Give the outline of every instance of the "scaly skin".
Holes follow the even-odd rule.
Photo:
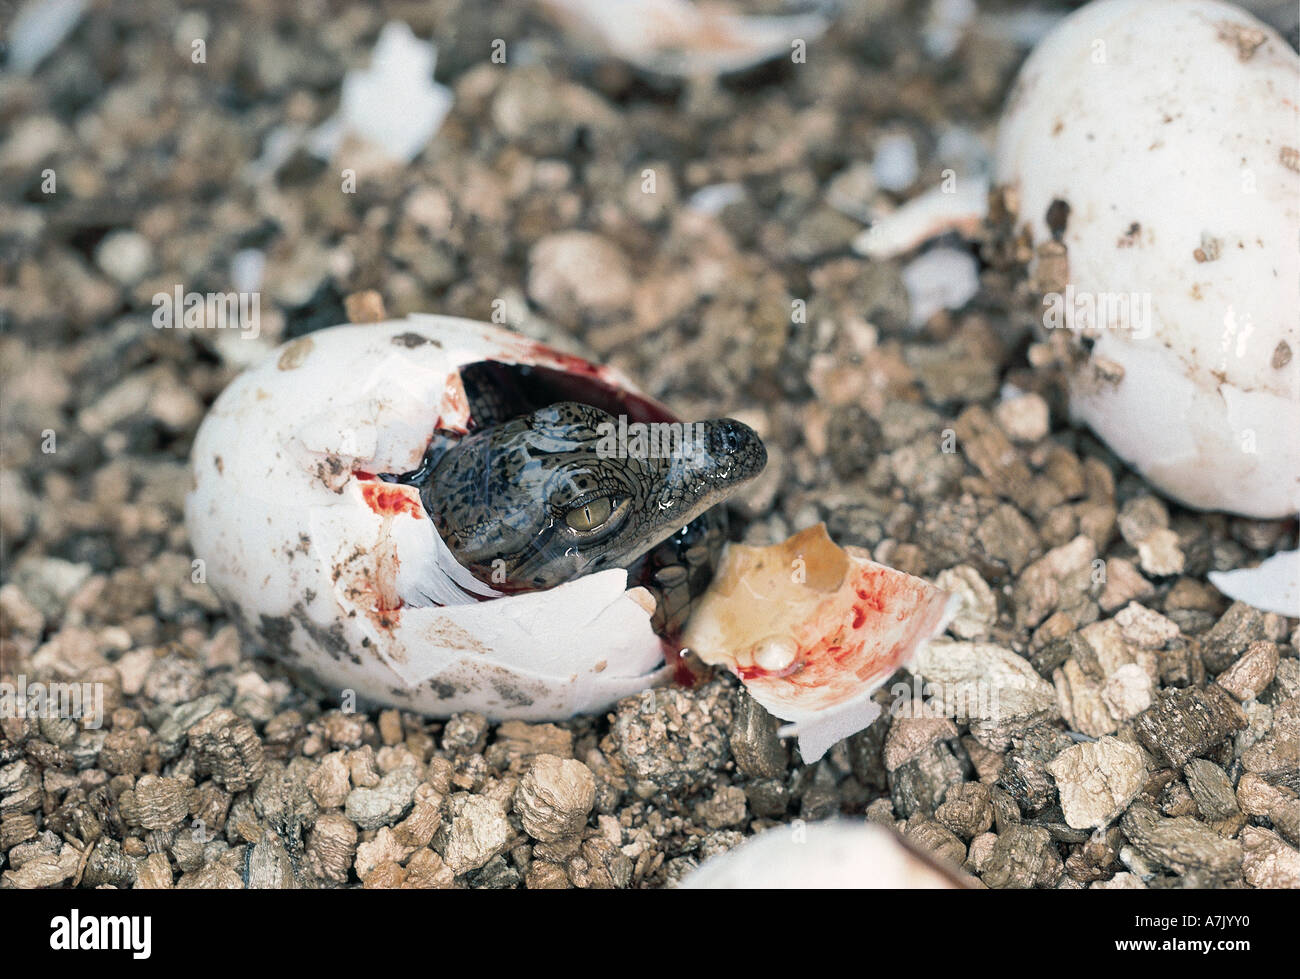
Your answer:
[[[431,459],[420,484],[421,498],[437,529],[458,561],[479,579],[505,591],[545,589],[580,576],[614,566],[633,569],[661,602],[655,623],[663,632],[676,628],[692,600],[707,583],[724,536],[721,518],[707,511],[760,473],[766,462],[766,451],[753,430],[731,419],[717,419],[683,427],[690,436],[672,450],[649,458],[635,458],[636,450],[611,452],[607,425],[617,426],[617,419],[600,409],[574,402],[562,402],[468,434]]]

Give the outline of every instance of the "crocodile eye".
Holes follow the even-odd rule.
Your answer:
[[[589,533],[602,527],[609,519],[613,511],[613,507],[608,497],[597,497],[568,511],[565,516],[566,523],[572,530],[582,533]]]

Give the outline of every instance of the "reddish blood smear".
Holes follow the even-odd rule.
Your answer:
[[[857,588],[856,593],[863,602],[866,607],[876,612],[884,612],[884,601],[882,596],[879,591],[872,592],[862,588]],[[874,586],[879,588],[882,583],[878,582],[869,583],[868,587]]]
[[[424,512],[415,488],[399,484],[392,484],[381,481],[372,473],[358,469],[352,474],[361,484],[362,497],[372,511],[384,519],[382,536],[387,537],[392,518],[403,514],[417,518],[424,517]],[[389,630],[397,626],[400,620],[400,613],[405,603],[401,598],[392,594],[396,580],[398,557],[393,550],[368,574],[364,574],[362,588],[374,595],[374,603],[367,611],[369,618],[380,629]],[[381,586],[380,581],[390,582],[387,587]]]
[[[594,377],[600,376],[602,372],[599,367],[581,358],[538,343],[532,345],[532,352],[533,356],[550,361],[560,369],[569,373],[586,375]]]
[[[410,487],[379,482],[367,482],[362,487],[363,498],[372,511],[379,515],[389,517],[404,514],[418,518],[425,516],[416,491]]]
[[[818,702],[833,703],[854,694],[861,683],[889,674],[922,633],[932,625],[940,610],[928,607],[920,586],[905,577],[867,566],[857,570],[853,584],[854,604],[836,614],[831,607],[805,624],[794,637],[799,647],[791,668],[774,672],[753,664],[736,667],[737,675],[746,682],[757,681],[779,698],[808,707]],[[895,624],[911,618],[916,620],[902,627]]]
[[[661,646],[666,664],[672,667],[674,681],[677,685],[689,689],[694,688],[699,682],[705,678],[705,674],[698,673],[688,658],[682,655],[682,649],[678,635],[666,638],[660,637]]]

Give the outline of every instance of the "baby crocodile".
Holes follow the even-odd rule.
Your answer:
[[[454,440],[435,439],[421,469],[400,479],[418,486],[425,510],[458,562],[480,580],[504,592],[544,589],[605,568],[628,568],[630,582],[643,584],[657,596],[658,609],[653,623],[662,636],[673,635],[684,620],[692,602],[707,586],[726,534],[725,514],[714,506],[763,471],[767,452],[754,431],[731,418],[665,426],[661,440],[640,443],[614,438],[619,419],[596,407],[566,400],[481,428]]]

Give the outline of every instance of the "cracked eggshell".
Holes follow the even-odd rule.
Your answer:
[[[797,827],[777,826],[757,835],[730,850],[708,859],[678,885],[687,889],[815,888],[820,889],[946,889],[975,887],[973,879],[906,842],[901,836],[881,826],[844,819],[834,819]]]
[[[661,646],[649,623],[655,600],[642,588],[627,589],[626,571],[614,568],[544,591],[478,601],[495,593],[459,569],[424,512],[416,488],[378,481],[377,474],[415,470],[436,427],[463,431],[470,413],[458,368],[482,360],[547,366],[636,393],[622,375],[485,324],[441,316],[413,316],[405,320],[325,329],[289,342],[235,380],[218,398],[195,438],[185,515],[195,555],[247,641],[336,692],[351,690],[363,698],[438,716],[473,709],[494,718],[553,719],[599,710],[666,677]]]
[[[960,608],[960,598],[915,577],[874,562],[862,550],[836,546],[820,522],[769,548],[727,544],[713,582],[688,621],[682,642],[706,663],[727,666],[741,679],[751,696],[774,716],[791,722],[778,733],[797,736],[804,762],[815,763],[832,745],[869,725],[882,711],[871,695],[946,626]]]
[[[794,42],[811,43],[827,30],[828,20],[818,14],[779,16],[746,16],[734,14],[715,3],[694,4],[691,0],[541,0],[541,5],[569,35],[645,70],[684,77],[713,76],[739,71],[791,53]]]
[[[1021,69],[999,129],[997,180],[1010,189],[1036,246],[1049,242],[1063,217],[1069,289],[1063,293],[1065,319],[1095,341],[1071,377],[1071,410],[1159,489],[1190,505],[1264,518],[1282,517],[1300,510],[1300,440],[1294,430],[1300,407],[1300,58],[1276,32],[1233,5],[1205,0],[1171,3],[1141,0],[1103,0],[1080,9],[1042,41]],[[1123,329],[1123,303],[1139,313]],[[1098,303],[1092,316],[1082,304]]]

